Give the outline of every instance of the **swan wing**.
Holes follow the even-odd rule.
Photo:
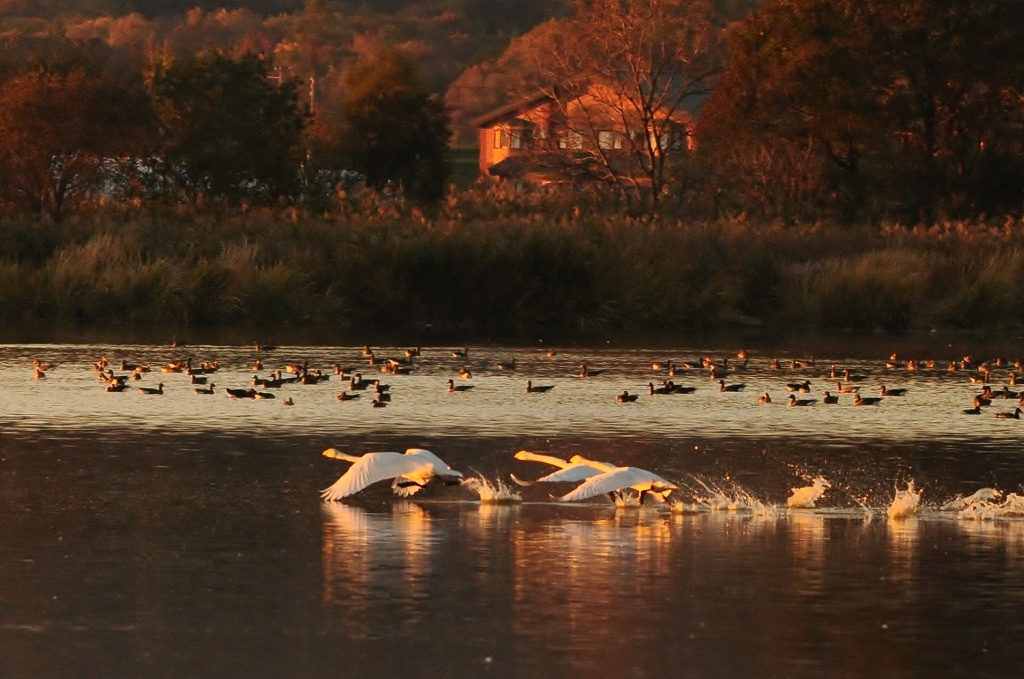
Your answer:
[[[410,448],[405,452],[405,456],[410,459],[421,463],[425,465],[425,471],[416,472],[426,481],[432,476],[436,476],[441,478],[446,481],[456,481],[464,478],[462,473],[453,469],[445,462],[429,450],[418,448]]]
[[[583,464],[575,464],[537,479],[537,482],[577,482],[585,480],[602,473],[603,471],[592,466]]]
[[[588,459],[581,455],[575,455],[568,461],[572,464],[589,466],[601,472],[607,472],[622,468],[617,465],[614,465],[610,463]]]
[[[375,482],[416,473],[425,467],[425,462],[398,452],[371,452],[359,457],[348,470],[332,485],[321,492],[321,498],[326,501],[336,501],[360,491]]]
[[[513,477],[515,481],[521,485],[528,485],[539,482],[578,482],[584,480],[615,467],[607,464],[592,461],[577,455],[568,461],[554,456],[521,450],[514,457],[519,460],[540,462],[561,468],[532,482],[523,482]]]
[[[633,488],[642,491],[651,490],[662,493],[677,488],[672,483],[652,472],[634,467],[622,467],[596,475],[588,479],[571,492],[559,498],[560,501],[568,502],[581,500],[629,488]]]

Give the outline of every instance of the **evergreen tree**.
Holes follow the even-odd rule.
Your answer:
[[[272,200],[296,194],[303,155],[301,140],[305,119],[299,107],[297,83],[287,80],[276,82],[269,79],[266,61],[251,53],[236,60],[217,53],[184,59],[156,70],[152,86],[161,128],[161,168],[164,179],[193,198],[208,196],[232,199],[249,198]]]
[[[422,86],[415,63],[398,51],[386,50],[374,56],[365,57],[353,65],[345,79],[346,89],[342,100],[343,120],[337,134],[346,168],[362,173],[370,186],[379,189],[391,183],[401,186],[407,196],[417,201],[430,202],[442,197],[449,172],[448,145],[451,134],[447,114],[441,99],[431,94]]]

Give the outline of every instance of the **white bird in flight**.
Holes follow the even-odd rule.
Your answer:
[[[403,453],[393,452],[369,452],[359,456],[344,453],[333,448],[323,451],[323,456],[353,462],[353,466],[332,485],[321,492],[321,498],[325,501],[337,501],[362,490],[372,484],[382,480],[393,479],[392,488],[395,494],[405,497],[413,495],[436,477],[447,484],[461,483],[464,474],[455,470],[430,451],[418,448],[410,448]]]
[[[659,501],[664,501],[671,492],[677,489],[677,485],[650,471],[634,467],[621,467],[607,463],[590,460],[579,455],[575,455],[567,461],[551,456],[523,451],[516,454],[516,459],[543,462],[561,467],[558,471],[541,478],[538,482],[583,482],[572,491],[557,499],[563,502],[578,501],[604,494],[608,494],[616,504],[625,504],[625,499],[621,492],[629,488],[637,491],[639,504],[643,504],[646,495],[650,495]]]
[[[529,486],[535,483],[548,482],[579,482],[601,473],[615,466],[606,463],[594,462],[578,456],[578,461],[570,461],[550,455],[523,450],[519,450],[513,457],[518,460],[539,462],[558,467],[559,469],[534,481],[524,481],[511,474],[512,481],[521,486]]]

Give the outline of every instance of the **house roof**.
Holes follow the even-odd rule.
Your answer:
[[[501,120],[515,117],[537,107],[540,103],[552,99],[548,93],[542,91],[533,95],[483,114],[469,121],[470,126],[481,128],[491,127],[495,123]]]
[[[536,108],[544,102],[552,101],[553,97],[551,93],[546,91],[538,91],[536,94],[508,104],[476,117],[469,121],[470,125],[477,128],[488,128],[499,122],[515,118]],[[689,97],[684,101],[682,106],[672,108],[665,116],[669,120],[689,123],[696,115],[703,103],[705,95]],[[585,88],[577,93],[578,96],[584,96],[590,88]]]

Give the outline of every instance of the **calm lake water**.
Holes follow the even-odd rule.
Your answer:
[[[672,379],[694,393],[650,396],[646,385],[666,379],[651,363],[728,357],[734,365],[738,347],[570,348],[547,357],[545,347],[471,346],[465,359],[451,356],[452,347],[423,347],[410,375],[383,375],[353,346],[284,346],[262,353],[261,378],[291,362],[332,373],[335,364],[391,386],[388,407],[371,408],[369,392],[350,402],[335,399],[348,386],[335,375],[317,385],[285,384],[264,400],[226,398],[223,389],[252,386],[254,349],[246,346],[0,344],[0,677],[93,676],[610,677],[840,677],[1009,676],[1024,668],[1024,515],[994,502],[964,513],[942,506],[985,487],[1024,495],[1024,421],[994,417],[1014,410],[1016,399],[995,399],[977,415],[962,414],[981,387],[945,365],[974,350],[959,344],[902,346],[898,341],[819,352],[812,367],[792,367],[797,355],[780,348],[752,348],[748,365],[722,379],[747,386],[738,393],[720,393],[705,369],[691,368]],[[352,453],[426,446],[463,473],[514,488],[521,502],[486,504],[468,486],[432,487],[404,500],[382,482],[342,502],[322,503],[318,494],[349,466],[320,456],[329,445]],[[572,505],[551,499],[573,486],[513,486],[509,474],[533,480],[552,468],[512,458],[522,448],[567,458],[574,454],[649,469],[679,484],[678,507],[617,508],[604,497]],[[878,396],[878,384],[909,390],[876,406],[853,407],[851,395],[825,406],[820,391],[836,391],[830,364],[852,371],[865,396]],[[219,362],[214,395],[197,395],[185,374],[159,372],[160,366],[184,358]],[[92,366],[103,355],[117,374],[122,360],[154,367],[123,393],[106,393]],[[787,497],[819,476],[831,484],[812,508],[787,508]],[[886,512],[910,482],[921,499],[916,512],[894,519]],[[788,408],[786,384],[811,380],[811,407]],[[935,369],[886,368],[891,350],[901,359],[938,359]],[[989,383],[997,390],[1008,384],[1010,367],[994,366]],[[525,394],[526,379],[555,388],[544,394]],[[377,357],[402,357],[404,347],[375,347]],[[34,380],[32,359],[58,365]],[[581,361],[601,373],[583,380],[575,375]],[[622,390],[641,394],[636,403],[615,403]],[[138,393],[163,381],[162,397]],[[473,389],[448,394],[447,379]],[[755,403],[767,390],[775,403]],[[497,367],[515,358],[515,371]]]

